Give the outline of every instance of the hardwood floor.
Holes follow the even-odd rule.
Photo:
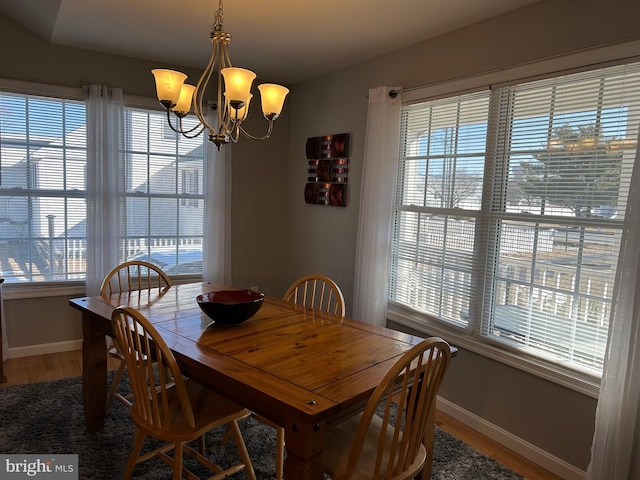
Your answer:
[[[436,422],[437,426],[463,441],[472,447],[511,469],[513,471],[530,480],[562,480],[562,478],[548,471],[531,461],[507,448],[486,436],[474,430],[452,417],[437,410],[436,415]]]
[[[17,384],[32,383],[82,375],[81,350],[5,360],[4,371],[8,381],[0,384],[0,388]],[[527,479],[534,480],[561,480],[561,478],[547,471],[534,463],[468,427],[452,417],[441,412],[436,413],[436,422],[439,427],[455,436],[482,453],[496,460]],[[117,368],[117,362],[109,358],[109,368],[113,369]]]

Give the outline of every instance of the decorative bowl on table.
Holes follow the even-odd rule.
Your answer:
[[[203,312],[217,324],[224,325],[236,325],[242,323],[256,314],[261,307],[264,299],[264,294],[248,290],[222,290],[205,293],[197,296],[196,300]]]

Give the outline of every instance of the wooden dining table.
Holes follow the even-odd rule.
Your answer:
[[[87,429],[91,432],[103,430],[104,425],[107,391],[107,357],[105,335],[112,335],[111,314],[115,307],[122,305],[136,308],[154,324],[174,354],[184,374],[237,402],[259,415],[285,428],[287,454],[284,467],[285,480],[319,480],[323,478],[322,451],[327,427],[362,410],[374,389],[397,358],[422,339],[418,337],[351,319],[298,306],[266,295],[261,309],[245,323],[233,326],[217,325],[200,310],[195,297],[205,292],[228,289],[222,285],[201,282],[175,285],[165,290],[156,289],[126,292],[105,297],[97,296],[70,299],[70,306],[82,311],[83,351],[83,399]]]

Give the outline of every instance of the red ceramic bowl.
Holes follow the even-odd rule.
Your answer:
[[[227,325],[235,325],[243,322],[255,315],[261,307],[264,299],[264,294],[248,290],[224,290],[220,291],[209,292],[196,297],[197,302],[204,313],[218,324]]]

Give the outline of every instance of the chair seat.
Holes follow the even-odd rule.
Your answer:
[[[251,412],[243,407],[190,379],[185,379],[184,383],[187,389],[196,423],[194,428],[184,422],[184,418],[181,414],[182,408],[175,388],[171,387],[167,389],[169,408],[171,420],[171,426],[164,425],[160,428],[149,429],[147,423],[134,406],[131,410],[131,416],[133,421],[137,426],[157,439],[164,441],[174,441],[188,442],[197,438],[214,428],[228,423],[240,417],[249,416]]]
[[[330,473],[333,480],[346,480],[345,472],[349,458],[348,453],[355,438],[362,415],[359,414],[332,427],[327,431],[325,444],[323,452],[323,460],[326,471]],[[383,424],[382,418],[373,415],[368,434],[365,438],[359,462],[355,474],[347,480],[372,480],[374,468],[379,449],[378,440]],[[389,477],[392,480],[400,480],[411,479],[423,468],[427,455],[425,447],[421,445],[415,461],[402,475]],[[393,429],[387,428],[385,449],[392,443]],[[385,468],[381,472],[386,473]]]

